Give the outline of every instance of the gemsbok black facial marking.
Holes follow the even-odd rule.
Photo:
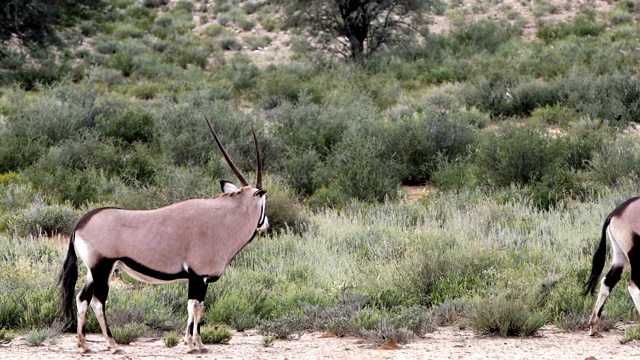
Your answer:
[[[600,290],[589,322],[590,328],[589,335],[593,336],[598,333],[597,327],[603,307],[611,291],[621,278],[623,273],[629,268],[631,269],[631,277],[627,288],[639,313],[640,313],[640,206],[639,196],[627,200],[615,208],[606,218],[601,231],[601,239],[592,261],[592,270],[585,286],[585,294],[594,292],[606,261],[606,241],[608,233],[612,247],[613,257],[610,269],[601,282]]]
[[[90,305],[97,317],[108,348],[115,352],[117,347],[109,328],[105,314],[105,308],[109,290],[109,280],[116,266],[137,280],[153,283],[159,283],[177,280],[188,280],[188,315],[185,340],[190,352],[202,352],[206,350],[200,338],[200,324],[204,311],[204,301],[208,285],[218,280],[229,263],[257,233],[267,230],[268,220],[265,214],[266,192],[262,187],[262,169],[258,141],[252,127],[251,130],[256,150],[257,168],[256,187],[251,187],[230,159],[209,121],[204,117],[217,145],[231,169],[242,184],[241,189],[227,181],[220,181],[223,193],[212,198],[190,199],[152,210],[127,210],[113,207],[91,210],[80,219],[72,232],[66,258],[59,278],[63,308],[66,316],[72,318],[75,287],[78,276],[77,257],[81,258],[87,269],[87,281],[75,298],[77,309],[77,342],[83,352],[89,351],[85,336],[86,314]]]

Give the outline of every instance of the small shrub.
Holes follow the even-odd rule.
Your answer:
[[[436,331],[436,326],[435,319],[431,316],[423,306],[412,306],[410,307],[399,307],[396,313],[392,314],[391,318],[396,327],[401,327],[409,330],[414,336],[423,337],[426,333]],[[397,342],[402,343],[400,339],[393,339]]]
[[[640,177],[640,145],[635,136],[621,135],[607,145],[602,147],[594,156],[590,164],[591,173],[595,180],[606,185],[615,185],[627,178],[636,178]]]
[[[15,334],[5,329],[0,329],[0,344],[3,344],[11,342],[15,337]]]
[[[25,179],[19,178],[21,179],[10,183],[2,184],[2,178],[0,181],[0,210],[7,211],[17,211],[20,209],[27,208],[30,204],[36,200],[39,195],[34,186]],[[0,174],[0,178],[4,175],[5,174]]]
[[[470,325],[475,333],[483,335],[499,335],[503,337],[512,336],[526,337],[535,335],[538,330],[545,324],[546,320],[543,315],[532,312],[525,303],[524,305],[521,299],[511,299],[505,296],[495,296],[478,301],[470,314]]]
[[[147,331],[146,325],[138,323],[129,323],[123,326],[115,326],[111,327],[112,335],[116,343],[126,345],[137,340],[139,338]]]
[[[166,5],[168,4],[170,0],[143,0],[142,3],[143,6],[151,8],[155,8]]]
[[[624,333],[622,337],[619,341],[621,344],[625,344],[631,341],[638,340],[640,339],[640,326],[633,326],[625,329]]]
[[[237,26],[244,31],[249,31],[253,29],[256,25],[256,21],[252,19],[242,16],[238,18],[235,21],[236,26]]]
[[[232,20],[232,19],[230,15],[225,13],[222,13],[217,15],[216,19],[219,25],[224,26],[226,27]]]
[[[130,144],[137,141],[144,142],[149,142],[152,138],[154,134],[154,127],[153,118],[150,112],[144,109],[135,108],[121,109],[116,108],[101,114],[96,118],[96,126],[103,135],[117,139]]]
[[[431,174],[431,179],[438,189],[445,191],[459,191],[465,188],[472,188],[475,184],[476,180],[473,173],[473,168],[470,167],[470,160],[457,158],[450,160],[442,154],[438,154],[436,162],[437,162],[436,169]]]
[[[453,29],[451,36],[454,46],[460,51],[487,51],[491,53],[496,52],[504,43],[520,34],[521,30],[518,26],[509,24],[508,22],[497,22],[489,20],[480,20],[472,23],[465,23]]]
[[[563,159],[559,142],[541,129],[528,125],[523,127],[505,126],[494,132],[488,133],[480,143],[475,155],[474,162],[479,167],[479,171],[484,174],[484,178],[488,183],[503,186],[513,184],[526,184],[538,182],[549,170],[562,164]]]
[[[296,312],[292,312],[276,319],[260,321],[258,328],[259,333],[266,337],[271,337],[279,339],[289,339],[293,337],[300,337],[305,331],[309,322],[309,318]]]
[[[331,186],[334,186],[347,196],[358,200],[380,202],[397,197],[401,178],[401,165],[394,159],[385,156],[385,148],[381,140],[355,131],[350,131],[336,147],[327,165],[332,169],[331,179]]]
[[[229,342],[232,338],[232,334],[226,326],[205,326],[201,328],[200,336],[201,334],[201,339],[204,344],[218,344],[220,343],[225,344]]]
[[[240,50],[242,49],[242,45],[235,36],[231,35],[222,35],[219,40],[220,48],[224,50]]]
[[[561,22],[557,24],[545,24],[539,27],[536,36],[547,43],[553,41],[565,38],[570,35],[574,35],[580,37],[593,36],[597,36],[606,29],[606,24],[597,22],[593,16],[581,15],[577,15],[569,22]]]
[[[446,300],[433,309],[432,314],[435,323],[440,326],[447,326],[462,322],[467,318],[472,307],[467,301],[456,299],[452,300]]]
[[[271,42],[272,41],[270,37],[262,35],[248,35],[243,37],[243,41],[248,45],[250,50],[254,50],[263,49],[269,46]]]
[[[277,233],[285,231],[290,231],[296,234],[302,233],[309,225],[310,221],[304,211],[304,208],[298,203],[293,195],[287,189],[276,183],[270,183],[264,187],[268,190],[268,197],[266,211],[269,223],[269,232],[273,233]]]
[[[32,235],[33,236],[52,236],[61,233],[69,233],[71,230],[76,220],[76,214],[72,207],[61,205],[48,205],[41,203],[35,203],[27,208],[8,215],[3,218],[4,228],[22,236]]]
[[[231,293],[217,299],[215,304],[212,309],[206,313],[206,320],[212,323],[223,323],[230,326],[238,331],[243,331],[247,329],[255,327],[259,323],[259,319],[255,312],[255,304],[253,303],[245,297],[235,293]]]
[[[176,346],[179,342],[181,338],[181,336],[179,333],[172,331],[173,332],[169,332],[164,335],[164,342],[165,346],[171,348]]]
[[[402,170],[402,183],[407,184],[423,184],[430,179],[432,173],[437,170],[438,164],[465,155],[469,146],[475,142],[473,128],[468,122],[468,117],[463,113],[457,113],[451,114],[434,110],[429,108],[424,109],[418,108],[401,115],[399,119],[389,124],[384,130],[385,152],[386,157],[393,157]]]
[[[208,35],[206,36],[216,37],[225,33],[225,27],[221,25],[217,24],[212,24],[208,26],[203,30],[203,34]]]
[[[274,344],[276,339],[276,335],[272,333],[268,333],[263,335],[263,339],[262,343],[264,347],[270,347]]]
[[[29,346],[41,346],[44,342],[46,340],[56,336],[56,334],[53,330],[49,329],[44,329],[40,330],[32,330],[25,336],[25,340]]]
[[[375,330],[367,330],[360,333],[367,339],[377,344],[383,344],[392,340],[397,343],[404,344],[409,343],[415,339],[416,335],[415,333],[405,327],[399,327],[387,317],[381,318],[377,327]]]
[[[533,111],[531,115],[533,120],[537,120],[544,124],[551,125],[567,126],[569,123],[575,116],[574,112],[570,109],[566,107],[560,106],[554,106],[546,105],[546,106],[537,108]]]

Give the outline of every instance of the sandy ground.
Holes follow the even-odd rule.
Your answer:
[[[234,333],[229,344],[207,345],[208,353],[200,354],[186,354],[187,346],[180,344],[173,348],[166,347],[161,338],[145,339],[122,347],[124,354],[115,355],[107,351],[105,344],[100,335],[89,333],[88,338],[95,353],[81,355],[75,346],[75,335],[65,334],[52,341],[37,347],[27,345],[23,336],[16,337],[11,343],[0,346],[0,359],[262,359],[273,360],[312,359],[463,359],[554,359],[582,359],[595,360],[640,358],[640,342],[636,341],[620,344],[623,331],[622,327],[603,333],[603,337],[589,337],[586,332],[566,332],[549,325],[541,329],[539,336],[531,338],[509,338],[476,336],[470,330],[462,330],[452,327],[443,327],[421,339],[392,350],[382,350],[353,337],[335,338],[319,333],[304,334],[299,340],[276,340],[271,347],[263,347],[262,336],[253,331]]]

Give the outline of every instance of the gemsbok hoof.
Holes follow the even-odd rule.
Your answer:
[[[199,354],[202,352],[199,349],[195,348],[193,349],[191,349],[186,352],[189,354]]]
[[[115,349],[111,350],[111,352],[113,355],[124,355],[127,353],[124,350],[120,349]]]

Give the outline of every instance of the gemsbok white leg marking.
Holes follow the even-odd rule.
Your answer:
[[[127,210],[116,208],[105,208],[95,209],[85,214],[78,222],[72,232],[68,251],[59,279],[65,315],[72,318],[74,298],[77,305],[77,335],[78,345],[84,352],[89,351],[85,336],[86,315],[90,305],[98,320],[108,348],[117,351],[117,346],[110,332],[106,315],[106,302],[109,290],[109,280],[116,265],[120,264],[123,271],[142,282],[157,283],[179,280],[188,280],[188,321],[185,338],[189,351],[202,352],[207,351],[201,341],[199,326],[204,312],[204,301],[208,284],[217,281],[233,258],[252,240],[256,233],[266,231],[268,220],[265,214],[266,202],[266,192],[262,187],[262,168],[258,141],[252,127],[251,131],[256,151],[257,171],[256,187],[250,186],[229,157],[208,120],[206,120],[212,135],[225,160],[242,184],[241,189],[227,181],[220,181],[223,193],[211,198],[191,199],[153,210]],[[75,297],[75,285],[78,277],[77,260],[78,254],[87,268],[87,282]]]
[[[602,280],[599,293],[589,322],[589,336],[597,335],[599,320],[605,303],[614,286],[619,282],[623,273],[629,268],[631,269],[631,279],[627,288],[639,313],[640,313],[640,290],[637,285],[640,281],[640,203],[639,198],[635,197],[627,200],[611,212],[606,219],[602,228],[600,244],[593,257],[591,274],[585,286],[585,294],[594,293],[598,280],[606,261],[606,238],[608,233],[613,251],[613,256],[611,268]]]

